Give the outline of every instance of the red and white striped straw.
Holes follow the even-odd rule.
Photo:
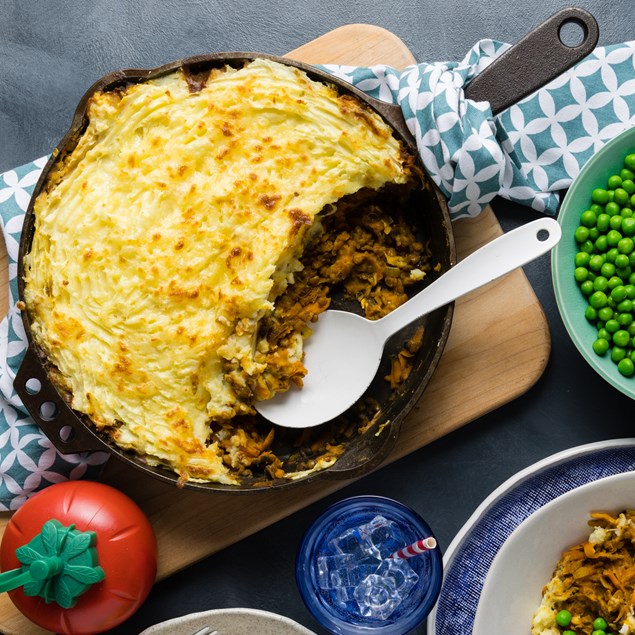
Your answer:
[[[389,557],[391,558],[400,559],[405,559],[419,555],[437,547],[437,540],[433,537],[427,537],[397,551]]]

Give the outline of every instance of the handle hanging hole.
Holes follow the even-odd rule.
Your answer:
[[[581,21],[573,18],[564,21],[558,31],[558,38],[563,45],[570,48],[577,48],[585,41],[588,35],[587,25]]]
[[[40,380],[33,377],[28,379],[25,383],[25,389],[28,394],[33,395],[37,395],[41,390],[42,386]]]
[[[75,431],[73,427],[69,425],[61,427],[58,434],[61,440],[66,443],[70,442],[74,439],[75,435]]]
[[[57,405],[51,401],[46,401],[41,403],[39,409],[39,415],[42,420],[47,421],[52,421],[57,417],[58,411]]]
[[[550,235],[549,231],[546,229],[541,229],[537,232],[536,236],[538,241],[543,242],[547,241]]]

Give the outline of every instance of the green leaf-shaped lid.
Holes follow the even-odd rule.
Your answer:
[[[82,532],[75,529],[75,525],[66,527],[57,520],[53,519],[46,522],[41,531],[27,544],[16,549],[16,556],[23,567],[0,574],[0,592],[6,592],[22,586],[26,596],[41,596],[47,604],[53,602],[66,609],[72,608],[76,603],[78,598],[94,584],[102,581],[106,575],[98,563],[98,555],[95,546],[97,538],[95,532],[89,531]]]

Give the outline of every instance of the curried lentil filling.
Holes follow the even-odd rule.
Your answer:
[[[592,513],[588,524],[594,528],[588,540],[566,550],[557,564],[552,579],[544,588],[542,605],[534,617],[532,625],[532,635],[556,635],[568,629],[580,634],[590,634],[596,630],[592,623],[600,617],[608,623],[608,632],[629,635],[635,632],[635,510],[626,510],[614,516],[605,512]],[[556,616],[561,611],[568,611],[571,615],[571,622],[565,627],[557,624]]]
[[[262,395],[282,389],[292,381],[301,384],[305,369],[300,363],[296,375],[291,375],[285,362],[279,363],[278,350],[287,350],[289,337],[306,330],[331,303],[334,295],[355,304],[367,319],[379,319],[406,301],[408,289],[421,280],[432,268],[428,247],[418,239],[407,213],[408,189],[387,187],[380,193],[362,192],[342,200],[321,220],[322,230],[307,247],[302,258],[303,269],[295,276],[295,281],[276,302],[275,310],[259,324],[271,348],[262,361],[267,362],[267,372],[256,378],[252,384],[244,385],[244,376],[234,364],[226,362],[226,377],[237,391],[242,386],[246,395]],[[262,476],[267,479],[284,477],[289,467],[294,473],[314,469],[318,463],[331,464],[344,452],[346,442],[366,431],[376,413],[374,404],[361,402],[348,419],[342,418],[333,424],[298,431],[275,427],[256,415],[241,417],[228,422],[214,422],[211,440],[217,442],[226,465],[243,477]],[[412,368],[412,359],[422,343],[423,329],[419,328],[392,361],[390,373],[385,378],[393,389],[407,379]]]

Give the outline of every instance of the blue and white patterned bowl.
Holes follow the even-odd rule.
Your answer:
[[[515,529],[524,521],[552,501],[577,488],[612,475],[635,471],[635,439],[618,439],[578,446],[550,456],[519,472],[497,488],[475,511],[445,551],[443,560],[444,578],[437,605],[428,617],[427,626],[428,635],[473,635],[474,621],[483,588],[495,558]],[[522,625],[512,631],[530,632]]]
[[[574,258],[578,250],[574,235],[575,230],[578,226],[581,213],[587,209],[591,203],[591,191],[597,187],[605,188],[608,177],[619,172],[623,165],[623,160],[626,155],[635,151],[635,126],[618,135],[592,156],[575,179],[566,195],[558,216],[563,232],[562,239],[552,252],[552,277],[557,304],[566,329],[581,355],[598,374],[615,388],[631,398],[635,398],[635,377],[626,377],[620,374],[615,363],[611,361],[609,353],[601,357],[592,350],[592,345],[597,336],[597,330],[585,317],[584,313],[588,304],[574,278]]]

